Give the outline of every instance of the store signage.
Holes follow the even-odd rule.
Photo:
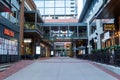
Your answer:
[[[14,37],[14,32],[6,28],[4,28],[4,34],[10,36]]]
[[[115,25],[113,24],[103,24],[103,30],[106,31],[110,31],[115,30]]]
[[[40,52],[41,49],[40,46],[36,46],[36,54],[40,54],[41,50]]]
[[[104,40],[106,40],[110,38],[110,32],[106,32],[105,34],[104,32]]]

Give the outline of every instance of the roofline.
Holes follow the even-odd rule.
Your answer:
[[[26,13],[36,13],[36,11],[38,15],[42,22],[43,24],[44,22],[44,21],[38,10],[34,10],[32,11],[23,11]]]
[[[87,23],[38,23],[38,24],[46,27],[53,26],[87,26]]]
[[[91,5],[92,1],[93,0],[86,0],[85,5],[84,5],[81,13],[79,18],[78,22],[82,22],[85,17],[86,14],[88,10],[90,5]]]

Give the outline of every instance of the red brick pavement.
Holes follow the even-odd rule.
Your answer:
[[[116,74],[116,73],[109,70],[105,68],[104,67],[90,61],[86,61],[89,63],[100,69],[110,75],[118,79],[119,80],[120,80],[120,75]]]
[[[21,60],[21,61],[13,63],[9,68],[2,72],[0,72],[0,80],[3,80],[9,76],[15,73],[21,69],[33,63],[35,61],[31,60]]]
[[[41,58],[41,57],[36,60],[44,60],[51,59],[51,57],[45,57]]]
[[[33,63],[35,61],[33,60],[21,60],[21,61],[13,63],[9,68],[9,69],[6,70],[2,72],[0,72],[0,80],[3,80],[11,75],[15,73],[21,69]],[[117,74],[113,72],[108,70],[109,69],[105,69],[105,68],[90,61],[84,60],[83,61],[83,62],[87,62],[91,64],[105,72],[111,75],[119,80],[120,80],[120,75]],[[49,58],[40,58],[38,59],[36,60],[42,60],[51,59]]]

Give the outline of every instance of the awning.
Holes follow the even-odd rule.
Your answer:
[[[0,12],[12,12],[10,8],[6,6],[2,3],[0,1]]]
[[[79,47],[75,49],[77,50],[82,50],[86,48],[85,46],[79,46]]]
[[[111,0],[107,3],[106,3],[104,7],[102,7],[102,8],[98,13],[96,16],[97,19],[107,19],[114,18],[116,16],[120,16],[120,9],[119,11],[120,7],[120,0],[115,1],[117,0]]]

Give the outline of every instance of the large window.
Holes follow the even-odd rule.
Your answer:
[[[54,7],[54,1],[45,1],[45,7]]]
[[[77,10],[76,6],[77,7],[76,3],[77,5],[77,1],[75,0],[34,0],[37,6],[40,11],[41,15],[44,17],[52,15],[54,15],[55,18],[56,16],[59,17],[63,16],[63,19],[69,17],[71,17],[71,14],[76,15],[77,13],[76,9]],[[74,10],[74,12],[71,12],[71,10]]]
[[[45,15],[53,15],[54,13],[54,8],[45,8]]]
[[[36,6],[38,6],[40,8],[45,6],[44,3],[44,1],[35,1]]]
[[[39,8],[40,14],[43,14],[41,15],[45,14],[44,9],[45,8]]]
[[[56,1],[55,3],[55,7],[65,7],[65,2],[63,1]]]
[[[65,9],[63,8],[56,8],[55,10],[55,14],[58,15],[64,15],[65,13]]]
[[[0,55],[8,55],[6,54],[11,55],[18,55],[18,42],[16,41],[5,39],[0,37]]]

